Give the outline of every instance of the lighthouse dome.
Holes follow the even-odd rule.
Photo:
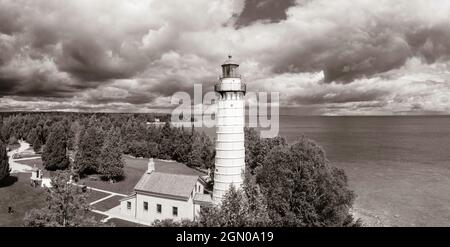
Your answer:
[[[232,55],[229,55],[227,60],[225,60],[223,64],[222,65],[222,66],[229,65],[234,65],[239,66],[239,64],[233,59]]]

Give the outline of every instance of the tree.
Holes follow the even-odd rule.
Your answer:
[[[82,125],[77,121],[73,123],[72,123],[70,132],[72,132],[73,139],[71,140],[73,153],[72,154],[72,158],[74,162],[72,164],[72,169],[77,175],[81,167],[76,167],[81,164],[77,158],[78,157],[79,159],[78,153],[80,149],[81,141],[82,137],[84,136],[85,130],[84,126]]]
[[[27,138],[27,141],[32,144],[34,152],[40,152],[43,145],[42,131],[42,127],[38,125],[38,126],[32,129]]]
[[[48,188],[46,192],[46,205],[41,209],[33,209],[28,212],[24,218],[25,226],[32,227],[74,227],[97,226],[102,225],[94,220],[94,217],[89,217],[89,211],[88,192],[83,192],[81,187],[68,183],[70,176],[69,172],[58,171],[52,178],[52,188]]]
[[[215,146],[211,139],[204,133],[201,133],[201,142],[203,146],[202,149],[202,156],[203,164],[202,168],[206,169],[209,168],[213,168],[215,159]]]
[[[251,177],[247,177],[242,190],[241,189],[237,190],[234,186],[231,186],[230,190],[226,193],[222,202],[219,207],[213,205],[202,208],[199,221],[202,226],[211,227],[258,227],[269,226],[271,223],[266,205],[266,200],[264,196],[260,191],[259,187]]]
[[[203,165],[202,152],[203,154],[203,146],[199,137],[197,136],[193,136],[191,146],[191,150],[188,155],[187,160],[187,162],[186,162],[189,167],[202,167]]]
[[[202,133],[200,134],[193,132],[191,139],[191,143],[190,152],[185,155],[186,159],[185,163],[191,167],[199,167],[204,169],[211,168],[214,163],[214,145],[211,140],[206,134]]]
[[[286,146],[287,144],[285,139],[281,137],[270,138],[264,139],[260,138],[259,133],[252,128],[245,128],[245,156],[246,154],[245,161],[247,166],[252,174],[255,174],[257,169],[261,167],[268,153],[274,148],[278,146]]]
[[[80,123],[79,121],[76,121],[70,124],[70,128],[68,140],[68,148],[76,153],[78,149],[78,145],[80,141],[81,136],[83,132],[83,127]]]
[[[141,141],[135,140],[130,143],[129,144],[129,153],[134,156],[137,157],[148,157],[148,147],[146,142],[145,141]]]
[[[102,133],[94,126],[90,126],[83,133],[79,143],[75,158],[74,169],[75,172],[80,175],[91,173],[97,173],[99,165],[98,164],[98,158],[101,153],[101,147],[103,146]]]
[[[37,138],[37,132],[36,128],[33,128],[29,133],[27,136],[26,141],[32,144],[34,143],[34,142]]]
[[[159,154],[158,156],[163,159],[172,159],[173,157],[174,151],[176,147],[174,144],[176,140],[175,136],[176,128],[172,128],[169,122],[166,122],[164,126],[161,129],[161,141],[159,147]]]
[[[69,165],[69,160],[66,152],[67,146],[66,137],[65,133],[64,128],[61,123],[56,123],[53,127],[49,135],[48,140],[43,150],[42,159],[44,167],[48,170],[55,170],[66,169]]]
[[[118,129],[112,129],[107,133],[104,145],[103,145],[99,159],[99,172],[103,178],[108,180],[113,181],[123,176],[124,174],[123,170],[124,164],[122,157],[122,152],[120,144],[120,137]]]
[[[16,137],[14,136],[10,136],[8,143],[10,145],[14,145],[18,144],[18,141]]]
[[[170,139],[164,138],[163,138],[159,146],[158,153],[159,158],[164,159],[170,159],[172,158],[173,148],[173,144]]]
[[[183,128],[182,129],[177,131],[178,132],[172,143],[173,143],[174,149],[172,153],[172,159],[177,161],[180,162],[185,163],[188,161],[188,157],[191,151],[191,147],[192,139],[190,135],[185,132]]]
[[[0,181],[9,176],[10,173],[10,169],[8,159],[6,147],[6,146],[0,139]]]
[[[347,226],[353,224],[353,219],[349,211],[351,207],[355,196],[353,192],[348,188],[347,181],[344,171],[330,166],[328,161],[322,148],[312,141],[302,137],[298,142],[290,146],[277,146],[268,154],[261,168],[257,173],[257,181],[266,197],[270,217],[274,224],[278,226]]]
[[[147,143],[148,155],[149,158],[156,158],[158,154],[159,150],[158,144],[155,142],[150,141],[150,142]]]
[[[32,144],[33,145],[33,149],[36,153],[40,153],[43,145],[42,140],[40,138],[36,138]]]

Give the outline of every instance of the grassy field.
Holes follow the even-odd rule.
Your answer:
[[[23,158],[39,158],[42,156],[39,154],[21,154],[20,156],[21,160]]]
[[[118,196],[114,196],[112,197],[107,199],[93,205],[92,207],[97,210],[104,212],[109,210],[115,207],[120,205],[120,201],[118,201],[124,197]]]
[[[88,217],[92,217],[97,221],[99,222],[104,219],[108,217],[107,216],[100,214],[99,214],[91,211],[87,213],[88,215]]]
[[[16,161],[16,162],[21,164],[26,165],[33,167],[35,164],[36,166],[36,167],[40,169],[44,169],[42,159],[39,157],[35,158],[37,159],[21,160]]]
[[[1,197],[0,202],[0,226],[22,226],[24,217],[26,212],[34,208],[43,208],[45,201],[45,191],[41,188],[34,188],[30,186],[30,174],[24,173],[17,174],[13,174],[5,180],[0,183],[0,193]],[[12,214],[8,214],[8,207],[12,207],[15,212]]]
[[[23,160],[16,161],[17,163],[30,166],[31,167],[37,166],[35,167],[43,171],[43,176],[46,177],[51,177],[55,171],[49,171],[44,168],[42,160],[39,156],[38,158],[35,159]]]
[[[91,190],[90,192],[89,190],[88,202],[91,203],[96,201],[109,195],[109,194],[106,193],[93,190]]]
[[[98,180],[92,180],[89,178],[85,178],[81,179],[78,183],[87,185],[87,186],[105,190],[123,194],[127,195],[133,192],[134,187],[141,177],[146,170],[147,166],[148,160],[142,159],[135,159],[127,157],[124,157],[126,166],[125,164],[124,171],[125,175],[124,179],[120,181],[115,183],[111,183],[106,181]]]

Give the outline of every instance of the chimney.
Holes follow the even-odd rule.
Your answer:
[[[155,166],[153,158],[150,158],[148,164],[147,174],[150,174],[155,171]]]

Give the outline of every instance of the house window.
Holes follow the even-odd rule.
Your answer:
[[[131,202],[127,202],[127,209],[130,210],[131,210]]]
[[[173,216],[178,216],[178,208],[177,207],[173,207]]]
[[[157,213],[161,213],[162,212],[162,208],[161,204],[157,204]]]
[[[143,202],[143,207],[145,211],[148,211],[148,202]]]

